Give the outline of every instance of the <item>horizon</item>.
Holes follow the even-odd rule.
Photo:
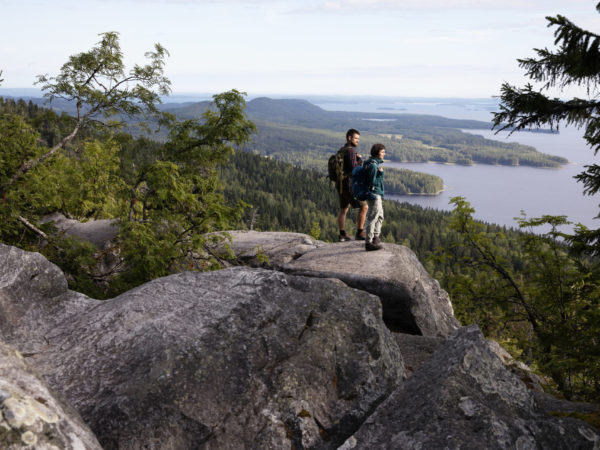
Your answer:
[[[170,52],[164,71],[171,80],[175,95],[224,92],[233,89],[248,93],[249,97],[358,96],[481,99],[497,96],[504,81],[521,86],[528,82],[516,59],[534,56],[533,48],[552,47],[553,30],[547,28],[546,16],[564,15],[582,28],[594,30],[599,21],[593,4],[587,0],[508,0],[500,5],[494,0],[229,0],[222,1],[210,0],[85,0],[2,0],[4,38],[0,46],[0,57],[3,82],[1,88],[30,89],[39,74],[56,75],[69,56],[91,49],[99,40],[99,33],[118,31],[126,68],[145,62],[143,55],[159,42]]]
[[[310,99],[329,100],[339,99],[366,100],[375,100],[379,99],[386,100],[457,100],[480,101],[494,101],[495,96],[483,97],[453,96],[413,96],[366,94],[326,94],[308,93],[302,94],[257,92],[259,93],[245,93],[247,100],[260,98],[283,99],[293,99],[306,100]],[[30,98],[43,98],[44,93],[41,89],[22,87],[4,87],[0,85],[0,96],[4,96]],[[199,98],[208,100],[222,92],[172,92],[167,96],[160,97],[163,102],[171,98]]]

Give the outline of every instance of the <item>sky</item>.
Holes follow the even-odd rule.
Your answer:
[[[523,85],[527,80],[516,59],[534,56],[533,48],[551,47],[553,43],[552,29],[547,28],[545,16],[561,14],[585,29],[600,32],[600,16],[595,9],[596,1],[585,0],[168,0],[0,0],[0,68],[3,72],[2,88],[32,88],[38,74],[56,75],[70,55],[89,50],[100,40],[99,33],[117,31],[127,66],[145,62],[144,55],[158,42],[171,53],[166,63],[166,75],[170,78],[174,95],[205,93],[213,94],[235,88],[253,97],[261,95],[286,96],[315,95],[488,98],[499,94],[502,82]]]

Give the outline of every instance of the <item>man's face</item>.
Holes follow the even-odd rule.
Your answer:
[[[360,135],[355,133],[348,137],[348,144],[349,142],[352,146],[357,147],[359,143],[360,137]]]

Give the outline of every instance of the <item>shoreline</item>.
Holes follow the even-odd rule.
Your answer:
[[[446,191],[445,186],[444,188],[434,193],[401,193],[403,194],[395,193],[387,193],[387,195],[399,197],[410,196],[427,196],[432,197],[440,195],[442,193]]]
[[[461,164],[453,162],[440,162],[428,160],[429,161],[401,161],[389,159],[388,158],[387,162],[397,164],[434,164],[452,166],[472,167],[479,166],[507,167],[526,167],[536,169],[550,169],[557,170],[562,169],[566,166],[579,163],[569,161],[565,164],[561,164],[557,167],[549,166],[541,166],[522,164],[513,165],[505,164],[487,164],[483,163]]]

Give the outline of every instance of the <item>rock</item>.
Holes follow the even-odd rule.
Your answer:
[[[439,345],[444,342],[443,338],[405,334],[403,333],[393,333],[394,337],[399,346],[403,359],[407,375],[410,377],[422,364],[430,359]]]
[[[524,363],[517,360],[497,342],[493,340],[487,340],[490,348],[501,360],[507,368],[521,379],[527,386],[530,389],[541,393],[545,392],[544,387],[548,387],[551,385],[551,381],[536,373],[528,366]]]
[[[19,354],[4,344],[0,342],[0,447],[4,450],[30,449],[41,450],[88,450],[101,449],[100,445],[92,433],[75,411],[55,398],[44,383],[28,366]]]
[[[52,222],[58,231],[69,236],[74,236],[92,243],[99,248],[103,248],[106,244],[117,236],[118,230],[114,220],[109,220],[105,219],[99,220],[90,220],[83,223],[73,219],[69,219],[60,213],[54,213],[44,217],[41,222],[44,223]]]
[[[300,233],[278,232],[236,231],[230,231],[218,234],[227,235],[231,238],[231,247],[238,261],[245,265],[253,267],[278,268],[287,263],[299,257],[308,251],[321,247],[327,244],[322,241],[315,240],[308,235]]]
[[[523,449],[551,448],[570,449],[597,449],[600,444],[600,436],[598,430],[577,419],[551,417],[537,407],[533,394],[518,377],[505,368],[502,362],[491,350],[489,344],[475,325],[460,329],[439,346],[431,359],[425,363],[384,402],[377,409],[353,436],[346,441],[343,448],[368,449],[469,449],[473,448],[500,449],[512,448]]]
[[[573,413],[580,415],[587,415],[594,414],[598,417],[600,410],[600,405],[584,402],[570,401],[555,397],[548,393],[537,390],[533,390],[532,393],[535,399],[537,406],[543,411],[549,414],[558,415],[567,415]]]
[[[405,374],[398,346],[381,320],[381,304],[375,296],[350,288],[337,280],[300,277],[267,270],[238,267],[209,273],[182,273],[159,279],[86,310],[46,335],[49,349],[30,358],[54,389],[58,389],[80,413],[106,449],[190,449],[207,448],[230,449],[251,448],[335,448],[343,443],[402,380]]]
[[[383,249],[375,252],[366,252],[362,241],[352,241],[322,246],[306,253],[289,263],[282,266],[282,270],[292,274],[326,278],[337,278],[352,287],[366,291],[376,295],[380,298],[383,306],[383,319],[391,330],[410,334],[445,337],[458,328],[459,324],[453,315],[453,309],[448,295],[423,267],[414,253],[406,247],[393,244],[384,244]]]
[[[101,302],[68,290],[67,282],[61,270],[38,253],[27,252],[0,243],[0,340],[12,346],[24,354],[35,353],[46,347],[45,334],[60,324],[68,322],[82,311]]]
[[[365,253],[363,241],[329,244],[312,239],[309,235],[297,233],[242,231],[229,231],[233,251],[240,263],[258,267],[267,267],[298,275],[339,279],[350,286],[372,293],[380,297],[383,304],[384,321],[391,330],[410,334],[445,337],[460,325],[454,317],[448,294],[440,288],[439,283],[428,274],[412,251],[403,246],[385,243],[383,251]]]

